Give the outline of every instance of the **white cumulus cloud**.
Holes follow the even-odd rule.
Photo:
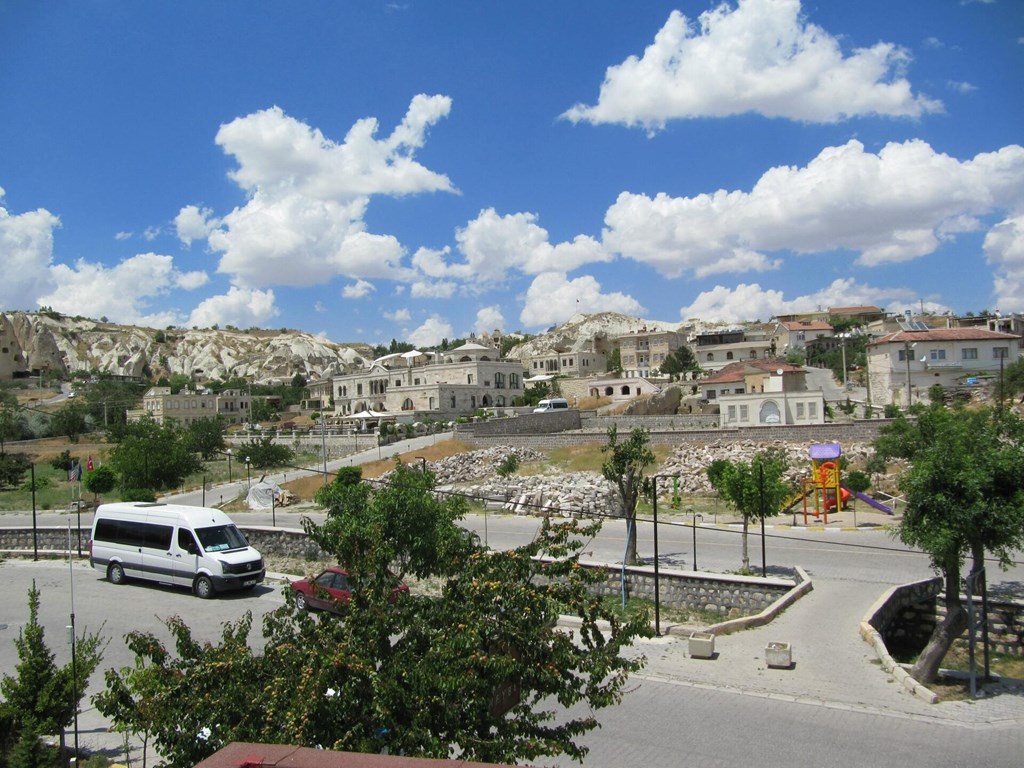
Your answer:
[[[407,341],[417,347],[436,346],[445,338],[452,338],[454,335],[452,325],[436,314],[430,317],[419,326],[406,334]]]
[[[137,254],[111,267],[79,259],[73,266],[61,264],[53,265],[50,270],[57,287],[50,293],[39,298],[39,302],[66,314],[80,314],[97,317],[106,316],[115,322],[160,327],[179,322],[181,318],[172,312],[148,313],[147,308],[150,299],[165,295],[173,289],[192,290],[205,284],[208,278],[204,272],[182,272],[174,268],[172,256],[153,253]]]
[[[0,204],[0,251],[3,255],[4,274],[0,284],[0,307],[7,309],[33,310],[40,302],[38,297],[52,290],[54,283],[50,268],[53,252],[53,230],[60,226],[59,218],[45,209],[13,214],[5,207]],[[5,191],[0,187],[0,203],[5,198]]]
[[[920,307],[920,299],[913,290],[902,288],[878,288],[858,283],[851,278],[837,280],[813,293],[789,298],[780,290],[766,289],[756,283],[750,284],[741,283],[733,287],[719,286],[699,294],[693,303],[680,309],[680,319],[684,321],[696,318],[706,321],[729,322],[765,321],[776,315],[814,311],[825,308],[839,306],[872,305],[891,311],[898,311],[905,306]],[[928,302],[929,311],[941,313],[950,308],[934,302]]]
[[[502,312],[499,306],[493,305],[494,306],[482,307],[477,312],[473,331],[479,335],[490,333],[494,330],[504,328],[505,320]]]
[[[272,284],[307,286],[328,282],[332,277],[412,279],[414,271],[400,266],[406,251],[394,236],[367,233],[363,218],[373,195],[403,196],[416,193],[456,191],[447,176],[428,169],[415,160],[415,151],[424,145],[429,127],[448,114],[452,102],[447,96],[414,96],[401,123],[388,136],[377,138],[378,124],[372,117],[357,121],[340,143],[274,107],[238,118],[220,127],[215,141],[238,162],[230,177],[247,193],[247,202],[216,221],[209,211],[184,209],[179,216],[189,238],[216,222],[208,238],[211,249],[222,254],[218,271],[230,275],[233,284],[246,288]]]
[[[995,267],[994,294],[997,308],[1004,312],[1024,312],[1024,215],[1019,214],[1010,217],[993,227],[986,235],[983,245],[987,260]]]
[[[510,269],[530,275],[551,271],[570,271],[588,263],[611,261],[611,256],[596,239],[580,234],[570,241],[551,244],[548,231],[536,223],[538,218],[536,214],[523,212],[503,215],[499,214],[492,208],[482,209],[475,219],[456,231],[457,248],[465,260],[457,263],[448,263],[449,249],[437,250],[421,249],[413,256],[413,265],[431,278],[450,277],[473,282],[478,285],[492,285],[502,282]]]
[[[784,251],[815,253],[844,249],[858,253],[858,264],[869,266],[908,261],[932,253],[942,241],[979,228],[978,217],[995,211],[1015,209],[1024,203],[1024,147],[1013,145],[963,161],[935,151],[921,140],[887,144],[878,154],[868,152],[855,139],[842,146],[825,148],[805,167],[776,167],[765,172],[750,192],[721,190],[688,198],[675,198],[662,193],[653,198],[624,191],[606,213],[603,239],[606,249],[649,265],[670,278],[690,272],[698,276],[729,272],[765,271],[779,263],[765,254]]]
[[[562,115],[575,122],[618,123],[657,131],[671,119],[726,116],[749,113],[808,122],[831,123],[854,116],[915,117],[942,109],[942,103],[913,93],[909,81],[901,75],[910,58],[905,50],[891,43],[882,42],[844,54],[838,38],[802,17],[800,0],[740,0],[734,8],[726,2],[700,15],[695,23],[675,10],[641,56],[633,56],[607,69],[596,106],[577,104]]]
[[[244,289],[232,286],[226,294],[209,297],[200,303],[192,312],[186,324],[191,327],[207,328],[216,325],[220,326],[231,325],[242,328],[262,325],[280,313],[275,305],[275,297],[272,290],[265,291]]]
[[[563,272],[548,272],[536,276],[527,290],[524,306],[520,314],[520,320],[529,328],[545,327],[566,321],[578,311],[584,313],[617,312],[629,315],[642,316],[646,309],[634,298],[620,292],[604,293],[595,277],[585,275],[569,280]]]
[[[191,246],[193,241],[206,239],[209,235],[221,223],[213,216],[213,210],[209,208],[200,208],[194,205],[187,205],[180,210],[174,221],[176,234],[179,240],[187,246]]]
[[[343,298],[353,299],[365,297],[375,289],[373,285],[367,281],[359,279],[356,283],[347,285],[342,290],[342,294]]]

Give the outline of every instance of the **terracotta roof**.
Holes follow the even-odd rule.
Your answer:
[[[828,323],[823,321],[781,321],[780,325],[790,331],[809,330],[825,330],[829,331],[833,330],[832,326]]]
[[[500,768],[508,764],[481,763],[470,763],[459,760],[432,759],[337,751],[297,747],[277,744],[263,744],[239,742],[232,742],[199,764],[194,768],[451,768],[462,765],[477,768]]]
[[[783,373],[800,372],[804,371],[803,367],[791,364],[781,360],[765,359],[753,360],[739,361],[728,364],[713,375],[700,381],[701,385],[706,384],[729,383],[743,381],[746,375],[753,373],[775,373],[781,370]]]
[[[922,341],[940,342],[947,341],[1020,341],[1020,336],[976,327],[961,327],[959,328],[939,328],[923,331],[907,331],[901,330],[881,337],[869,343],[868,346],[876,346],[890,344],[912,343]]]

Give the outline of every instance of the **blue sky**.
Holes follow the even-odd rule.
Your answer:
[[[300,328],[339,342],[406,340],[423,346],[493,328],[538,332],[582,312],[616,311],[673,325],[694,317],[731,323],[820,307],[873,304],[895,311],[1024,311],[1024,6],[1020,0],[818,0],[513,2],[157,2],[1,0],[0,16],[0,310],[53,308],[63,312],[151,326]]]

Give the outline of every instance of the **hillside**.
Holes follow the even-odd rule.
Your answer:
[[[47,371],[66,378],[78,370],[153,379],[174,374],[196,375],[211,380],[239,377],[258,383],[268,383],[289,379],[299,373],[309,381],[333,370],[364,367],[373,355],[371,345],[361,343],[335,343],[298,330],[176,329],[161,330],[136,326],[126,326],[78,317],[72,318],[40,313],[12,312],[0,314],[0,380],[23,375],[35,370]]]

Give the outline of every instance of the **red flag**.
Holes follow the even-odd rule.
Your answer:
[[[91,455],[89,455],[87,461],[87,470],[91,472],[94,468],[93,461]]]

